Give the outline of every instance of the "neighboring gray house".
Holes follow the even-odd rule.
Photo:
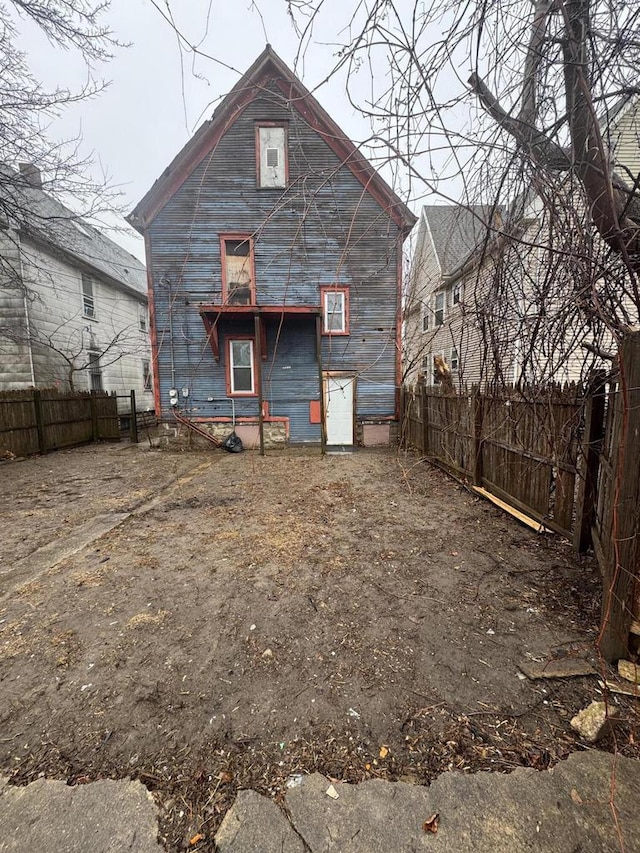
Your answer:
[[[13,193],[10,202],[0,208],[11,212],[5,215],[0,234],[0,391],[34,386],[102,390],[124,394],[134,389],[138,396],[138,408],[153,408],[153,402],[146,278],[145,266],[132,255],[43,191],[39,173],[33,166],[23,166],[19,174],[4,167],[3,174],[8,176],[0,191]]]
[[[432,385],[440,379],[435,365],[441,358],[450,369],[453,384],[579,381],[591,367],[603,365],[597,353],[611,349],[612,341],[604,325],[590,320],[589,312],[579,309],[605,286],[607,268],[610,282],[616,280],[615,260],[610,261],[604,241],[595,239],[581,186],[570,172],[553,189],[554,195],[565,200],[552,210],[532,188],[519,193],[509,207],[497,209],[478,205],[425,205],[421,211],[404,308],[404,382],[411,384],[421,379]],[[608,114],[602,128],[616,172],[632,186],[640,173],[640,98],[622,99]],[[619,292],[604,296],[611,303],[625,301]]]

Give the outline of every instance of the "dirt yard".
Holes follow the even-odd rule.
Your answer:
[[[292,451],[262,458],[254,454],[226,455],[220,451],[177,453],[104,446],[1,464],[4,539],[0,574],[0,769],[20,785],[43,773],[75,783],[105,777],[138,777],[155,793],[163,809],[162,832],[168,850],[214,850],[212,838],[238,787],[250,786],[277,796],[293,773],[317,770],[352,782],[376,776],[425,782],[447,768],[508,770],[521,764],[543,768],[580,747],[568,720],[598,693],[596,677],[530,681],[518,666],[559,658],[591,656],[598,616],[599,578],[591,560],[577,561],[565,542],[537,535],[411,456],[380,451],[328,456]],[[131,513],[112,531],[47,569],[12,582],[11,566],[29,566],[29,553],[105,511]],[[619,750],[636,755],[632,700],[619,699],[624,722],[616,734]],[[189,840],[198,833],[204,838],[189,849]]]

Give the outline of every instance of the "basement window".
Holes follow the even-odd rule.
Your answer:
[[[256,125],[256,152],[257,184],[259,188],[267,189],[272,188],[286,188],[288,181],[287,129],[285,125],[271,122],[261,122]]]
[[[222,278],[222,292],[223,304],[234,305],[250,305],[255,304],[255,287],[253,241],[249,235],[222,235],[221,240]]]

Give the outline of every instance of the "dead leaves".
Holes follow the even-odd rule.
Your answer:
[[[430,833],[435,834],[438,832],[439,820],[439,813],[435,813],[422,823],[422,828],[425,833]]]

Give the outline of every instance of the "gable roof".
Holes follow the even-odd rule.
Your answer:
[[[424,205],[422,210],[430,231],[436,255],[443,277],[451,275],[486,238],[493,210],[490,205]]]
[[[146,268],[139,260],[77,214],[38,187],[34,186],[19,173],[7,166],[2,166],[1,192],[10,197],[7,207],[19,215],[7,224],[19,231],[21,235],[56,251],[114,282],[147,299]]]
[[[418,220],[300,81],[268,44],[265,49],[215,110],[211,118],[200,127],[126,219],[141,234],[198,165],[210,152],[224,134],[269,80],[274,80],[289,104],[299,112],[302,117],[324,140],[402,230],[406,236]]]

